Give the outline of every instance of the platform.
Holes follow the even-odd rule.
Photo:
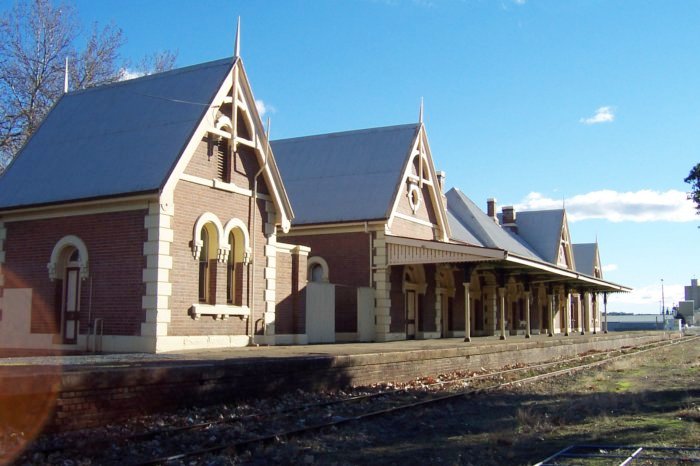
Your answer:
[[[190,405],[230,402],[253,397],[271,396],[290,390],[329,390],[391,381],[398,382],[462,370],[492,369],[519,363],[530,363],[572,356],[590,351],[633,346],[676,337],[674,333],[658,331],[561,336],[536,335],[528,339],[517,335],[501,341],[496,337],[480,337],[467,344],[461,338],[388,342],[258,347],[159,354],[115,354],[0,358],[0,412],[10,413],[0,417],[17,416],[11,423],[44,424],[51,430],[71,429],[98,425],[132,416]]]

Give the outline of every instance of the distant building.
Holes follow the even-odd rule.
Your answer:
[[[695,278],[691,280],[691,285],[685,287],[685,300],[679,302],[678,311],[679,316],[683,319],[684,323],[692,325],[700,325],[700,286],[698,286],[698,280]]]
[[[608,328],[609,331],[626,331],[649,330],[677,330],[678,325],[674,316],[670,315],[647,314],[641,315],[618,315],[610,314],[607,316]]]

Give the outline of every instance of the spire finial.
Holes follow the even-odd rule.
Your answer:
[[[69,75],[68,68],[68,60],[69,62],[68,56],[66,56],[65,61],[64,81],[64,93],[68,92],[69,84],[69,80],[68,73]]]
[[[269,142],[270,135],[271,119],[268,115],[267,122],[267,128],[266,135]]]
[[[234,51],[234,59],[240,57],[240,16],[238,16],[237,23],[235,40]]]
[[[424,106],[423,98],[422,96],[420,101],[419,118],[419,123],[423,124],[423,120]]]

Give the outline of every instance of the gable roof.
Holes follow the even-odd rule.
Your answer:
[[[420,128],[420,124],[411,124],[367,129],[271,141],[272,148],[287,191],[295,212],[294,225],[386,219],[390,212],[393,199],[407,158]]]
[[[495,222],[485,213],[469,198],[457,188],[453,188],[446,193],[448,214],[454,219],[459,222],[462,228],[452,229],[452,238],[464,242],[469,242],[469,236],[464,235],[464,230],[477,239],[481,245],[486,247],[502,249],[527,258],[538,260],[543,260],[530,245]]]
[[[542,259],[553,264],[557,264],[562,231],[563,226],[565,219],[565,213],[563,209],[556,209],[552,210],[522,211],[517,213],[516,220],[518,235],[527,242]]]
[[[572,248],[577,271],[591,276],[595,276],[595,270],[598,260],[598,247],[597,243],[579,243],[572,245]]]
[[[0,209],[5,209],[158,191],[165,183],[170,173],[235,62],[230,58],[215,61],[94,88],[72,92],[61,97],[44,121],[0,178]]]

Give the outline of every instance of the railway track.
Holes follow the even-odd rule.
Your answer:
[[[427,378],[409,387],[398,387],[366,393],[345,394],[313,403],[303,403],[270,412],[260,410],[227,418],[166,428],[157,428],[120,437],[107,438],[101,441],[64,445],[60,448],[36,449],[28,452],[22,457],[32,463],[31,458],[45,458],[49,463],[51,458],[91,458],[94,464],[132,464],[137,465],[176,464],[188,459],[205,457],[214,454],[231,454],[260,445],[341,426],[345,424],[467,397],[517,384],[523,384],[585,370],[623,358],[695,340],[700,337],[689,337],[681,339],[582,355],[572,358],[510,368],[484,373],[454,374],[436,379]],[[196,447],[185,447],[196,442]],[[128,450],[128,459],[122,454]]]

